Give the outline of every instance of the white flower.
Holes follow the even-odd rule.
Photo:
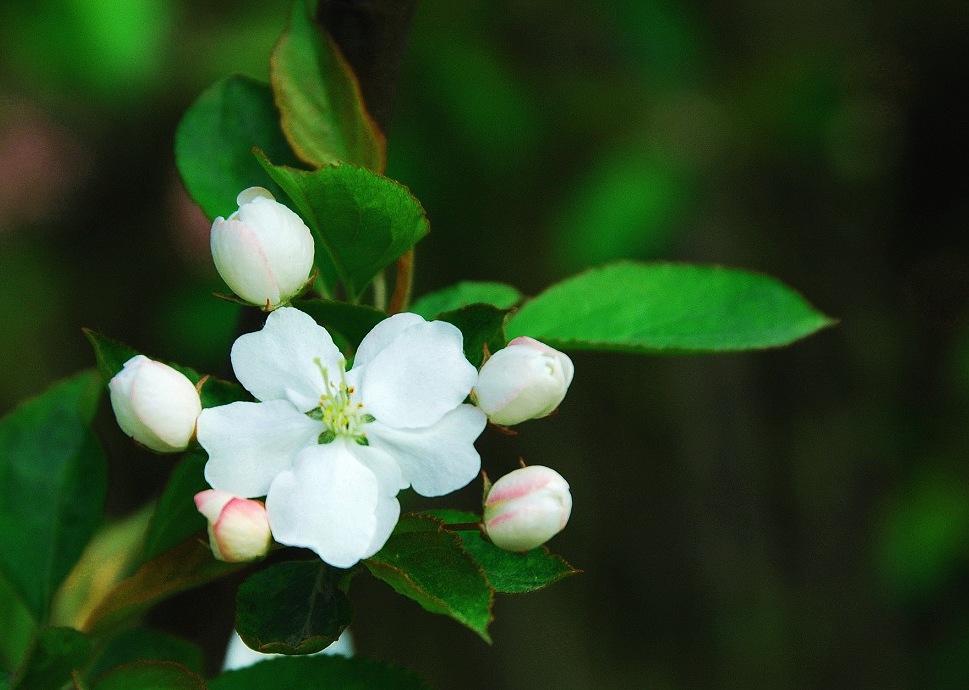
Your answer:
[[[547,467],[535,465],[518,469],[502,477],[492,485],[485,499],[483,518],[486,532],[493,543],[503,549],[513,551],[526,551],[541,545],[564,528],[570,516],[572,501],[568,483],[559,473]]]
[[[493,423],[506,426],[514,425],[527,420],[544,417],[552,413],[561,403],[573,378],[574,368],[570,358],[565,354],[529,337],[518,337],[490,357],[481,368],[473,393],[474,401],[488,416]]]
[[[211,249],[215,265],[223,279],[236,295],[250,303],[263,307],[287,303],[307,282],[314,261],[314,242],[310,231],[297,214],[275,200],[269,191],[258,186],[242,191],[236,198],[240,208],[226,219],[219,217],[213,223],[211,231]]]
[[[480,459],[472,444],[486,424],[486,416],[473,405],[462,404],[476,378],[475,368],[464,358],[461,332],[451,324],[426,320],[414,314],[398,314],[381,322],[362,340],[350,371],[327,331],[306,314],[291,307],[272,311],[262,331],[241,336],[232,347],[231,360],[238,379],[261,403],[238,402],[205,410],[199,420],[198,440],[210,455],[204,474],[212,487],[243,497],[267,496],[266,504],[273,535],[279,543],[311,548],[333,567],[348,567],[381,549],[399,518],[398,491],[410,485],[423,496],[440,496],[468,484],[479,472]]]
[[[196,420],[201,410],[200,398],[195,386],[185,375],[165,364],[150,359],[142,355],[137,355],[124,363],[122,370],[109,381],[110,399],[118,424],[125,433],[139,443],[156,452],[169,453],[185,450],[195,433]]]
[[[271,543],[272,537],[264,504],[258,501],[236,497],[226,492],[212,489],[197,493],[194,498],[197,509],[208,521],[208,531],[211,549],[216,559],[226,562],[245,562],[259,559],[265,556]]]

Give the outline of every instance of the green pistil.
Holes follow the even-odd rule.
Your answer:
[[[318,357],[313,359],[320,371],[324,382],[325,393],[320,397],[318,406],[307,412],[307,416],[322,423],[325,429],[318,437],[318,443],[323,444],[330,443],[338,437],[352,438],[357,444],[366,446],[370,443],[360,427],[376,420],[373,415],[361,412],[364,406],[360,403],[354,404],[351,399],[354,389],[347,386],[345,378],[345,362],[340,362],[340,376],[339,385],[330,381],[327,370]]]

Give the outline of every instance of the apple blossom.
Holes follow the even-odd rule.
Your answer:
[[[476,379],[476,369],[464,358],[462,333],[453,325],[406,313],[393,315],[377,325],[360,343],[351,370],[326,330],[300,310],[284,307],[271,312],[262,331],[241,336],[234,344],[230,356],[237,379],[261,402],[237,402],[204,410],[199,420],[199,441],[209,455],[204,474],[212,487],[243,497],[264,496],[274,539],[283,544],[310,548],[332,566],[347,568],[380,550],[399,518],[398,491],[409,486],[424,496],[439,496],[467,485],[478,473],[481,459],[472,444],[486,425],[486,417],[477,407],[463,403]]]
[[[110,399],[118,424],[125,433],[143,446],[160,453],[170,453],[185,450],[195,433],[197,419],[201,410],[200,396],[195,386],[184,374],[163,363],[152,360],[142,355],[137,355],[124,363],[122,370],[109,381]]]
[[[547,467],[535,465],[521,468],[502,477],[491,486],[484,501],[483,521],[487,535],[496,546],[509,551],[526,551],[541,545],[564,528],[570,516],[572,505],[572,500],[568,484],[558,472]]]
[[[314,242],[310,231],[297,214],[276,201],[268,190],[258,187],[252,187],[241,192],[236,199],[240,208],[226,219],[219,217],[213,222],[211,233],[211,249],[215,265],[222,278],[238,297],[255,305],[272,308],[289,302],[307,282],[314,260]]]
[[[245,562],[259,559],[265,556],[268,551],[272,538],[265,507],[261,501],[239,498],[227,492],[209,489],[196,494],[194,499],[197,509],[208,521],[208,531],[211,549],[216,559],[226,562]]]
[[[574,368],[569,356],[534,339],[522,336],[514,339],[504,348],[493,354],[482,366],[472,395],[475,402],[494,424],[509,426],[531,419],[544,417],[552,413],[561,403],[573,378]]]

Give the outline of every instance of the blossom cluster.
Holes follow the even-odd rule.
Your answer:
[[[481,472],[481,459],[473,444],[488,424],[505,427],[550,415],[561,403],[573,378],[573,364],[566,355],[533,339],[521,336],[490,356],[479,371],[465,358],[462,332],[452,324],[409,313],[393,314],[376,325],[361,341],[350,362],[327,331],[305,312],[288,305],[306,286],[313,263],[313,237],[298,216],[258,187],[239,194],[240,209],[227,219],[217,218],[212,227],[212,252],[217,269],[237,296],[270,312],[262,330],[240,336],[231,347],[231,362],[236,378],[255,400],[202,409],[197,388],[179,371],[140,355],[131,359],[110,382],[112,404],[121,428],[139,443],[157,452],[179,452],[195,441],[209,454],[204,476],[212,489],[196,495],[196,507],[208,519],[211,551],[219,560],[244,561],[263,557],[273,542],[312,549],[328,564],[344,569],[376,553],[387,541],[400,516],[399,491],[409,488],[426,497],[442,496],[465,486]],[[512,472],[491,485],[484,500],[483,527],[490,539],[500,547],[521,552],[542,544],[565,526],[572,504],[567,482],[550,468],[534,466]]]

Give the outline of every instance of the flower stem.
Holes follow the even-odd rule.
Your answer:
[[[405,310],[409,304],[413,282],[414,258],[414,251],[413,247],[397,260],[397,270],[394,290],[387,313],[393,314],[401,312]]]

